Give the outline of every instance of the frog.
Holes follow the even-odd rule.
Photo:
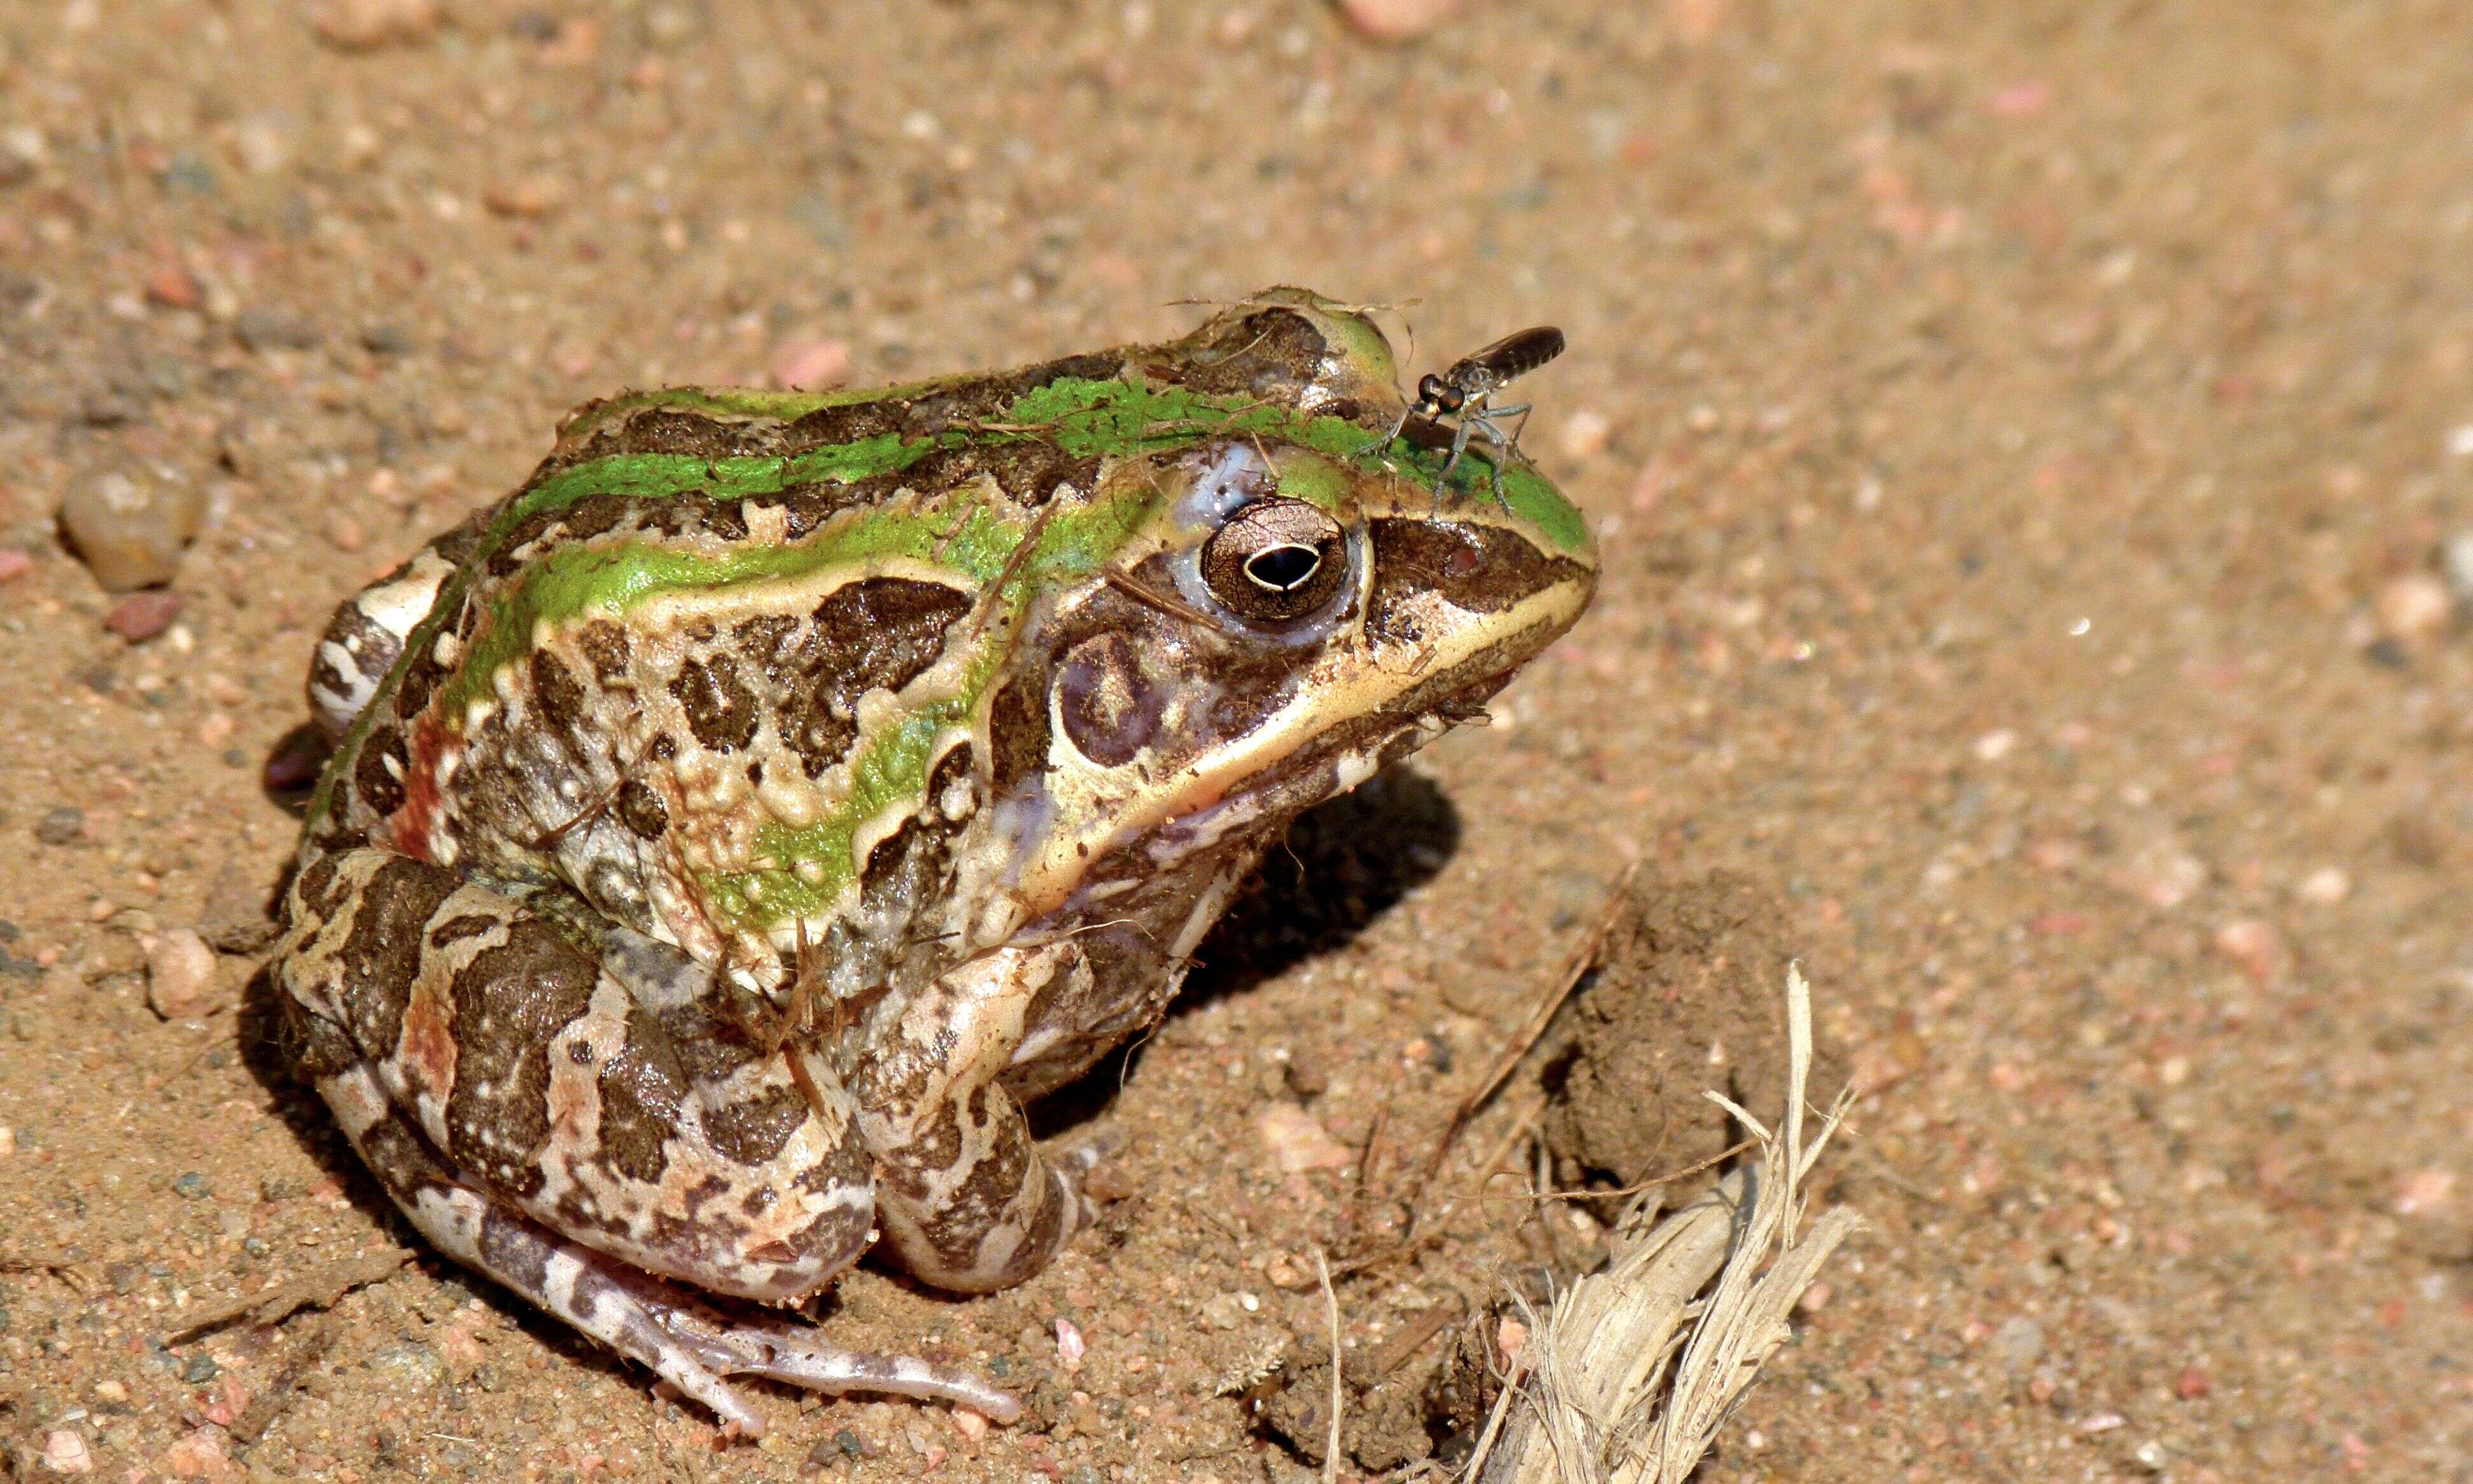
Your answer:
[[[683,388],[616,394],[572,412],[531,476],[342,604],[315,646],[307,696],[333,747],[308,805],[270,968],[287,1065],[317,1092],[382,1192],[436,1250],[661,1377],[740,1437],[766,1430],[740,1378],[947,1401],[1006,1423],[1017,1400],[965,1365],[838,1346],[819,1311],[837,1276],[869,1253],[934,1290],[984,1295],[1028,1281],[1094,1218],[1083,1182],[1101,1145],[1042,1146],[1022,1110],[1160,1021],[1213,923],[1291,821],[1467,720],[1587,608],[1600,563],[1582,512],[1520,455],[1457,467],[1396,427],[1405,407],[1390,344],[1368,311],[1294,287],[1223,306],[1187,335],[1013,369],[858,390]]]

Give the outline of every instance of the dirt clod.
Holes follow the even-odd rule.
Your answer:
[[[236,865],[228,865],[215,874],[205,893],[197,930],[208,945],[223,952],[244,955],[257,952],[273,941],[278,929],[271,909],[272,894],[269,888]]]
[[[1719,871],[1696,880],[1638,876],[1599,947],[1597,967],[1574,993],[1554,1028],[1545,1134],[1551,1152],[1594,1177],[1625,1186],[1716,1159],[1742,1136],[1703,1091],[1719,1090],[1750,1110],[1773,1110],[1784,1104],[1788,1052],[1779,992],[1789,962],[1786,905],[1774,893],[1741,874]],[[1812,1081],[1812,1100],[1824,1108],[1845,1080],[1838,1059],[1822,1050]],[[1698,1176],[1669,1193],[1670,1199],[1712,1176]]]

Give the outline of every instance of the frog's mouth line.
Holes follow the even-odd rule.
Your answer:
[[[1108,853],[1118,860],[1134,855],[1155,870],[1171,866],[1202,850],[1240,845],[1248,835],[1266,848],[1298,815],[1362,783],[1451,728],[1477,716],[1523,664],[1560,634],[1555,630],[1513,634],[1405,690],[1389,703],[1329,730],[1302,748],[1246,778],[1211,802],[1160,821]],[[1068,915],[1089,901],[1078,890],[1058,915]]]

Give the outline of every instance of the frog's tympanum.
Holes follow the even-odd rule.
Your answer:
[[[293,1056],[388,1194],[439,1249],[656,1372],[747,1434],[762,1424],[725,1376],[948,1399],[1004,1420],[1016,1403],[963,1369],[841,1349],[793,1311],[869,1247],[936,1288],[983,1293],[1035,1275],[1089,1219],[1076,1181],[1089,1158],[1040,1149],[1020,1109],[1159,1018],[1215,917],[1289,821],[1467,717],[1582,612],[1597,566],[1580,514],[1531,469],[1470,459],[1436,491],[1442,454],[1379,439],[1404,406],[1388,344],[1361,314],[1305,292],[1270,290],[1182,338],[994,373],[860,392],[660,391],[585,406],[527,483],[342,606],[317,651],[309,695],[339,745],[311,805],[275,969]]]

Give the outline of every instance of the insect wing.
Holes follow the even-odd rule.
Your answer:
[[[1556,326],[1543,325],[1523,329],[1491,344],[1462,359],[1452,370],[1452,379],[1465,386],[1500,386],[1548,364],[1563,352],[1566,344],[1563,332]]]

